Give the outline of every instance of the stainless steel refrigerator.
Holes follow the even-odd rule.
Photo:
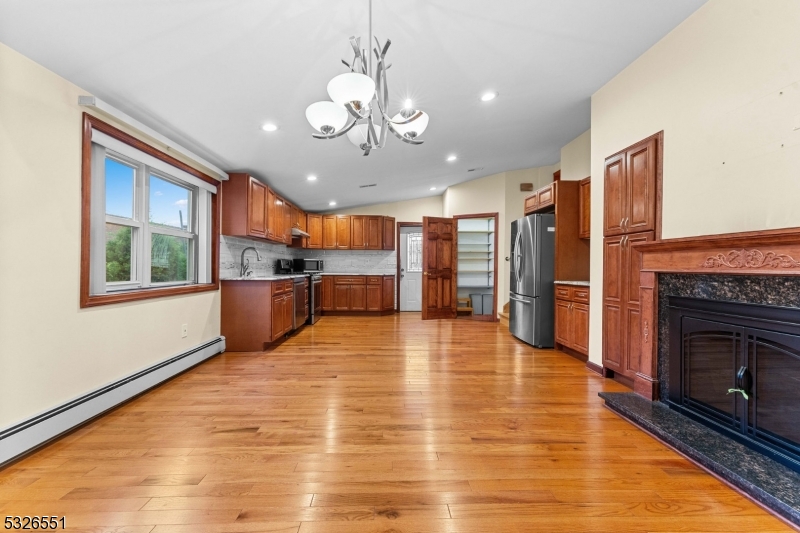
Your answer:
[[[555,237],[555,214],[533,214],[512,222],[511,229],[509,330],[514,336],[527,343],[542,348],[554,347],[554,259]]]

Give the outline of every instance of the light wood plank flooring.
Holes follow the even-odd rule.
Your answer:
[[[376,318],[325,317],[269,353],[223,354],[150,392],[0,472],[0,515],[66,515],[68,531],[137,533],[273,532],[300,533],[524,532],[790,531],[786,525],[603,407],[597,391],[625,389],[586,370],[583,364],[559,352],[533,349],[515,340],[498,324],[469,321],[421,321],[418,313]]]

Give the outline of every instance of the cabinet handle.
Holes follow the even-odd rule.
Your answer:
[[[622,218],[620,221],[620,228],[624,230],[624,220],[626,219]]]

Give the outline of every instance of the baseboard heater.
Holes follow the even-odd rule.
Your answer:
[[[221,336],[216,338],[133,374],[95,390],[31,418],[0,431],[0,467],[37,448],[64,433],[125,402],[139,394],[161,383],[225,350],[225,338]]]

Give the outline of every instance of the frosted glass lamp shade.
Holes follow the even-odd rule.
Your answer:
[[[345,108],[333,102],[327,101],[322,101],[311,104],[306,110],[306,118],[314,129],[328,135],[340,130],[346,125],[348,117],[348,113]]]
[[[429,114],[422,112],[422,116],[407,124],[393,124],[393,128],[402,135],[413,139],[423,133],[427,127],[429,122]],[[392,122],[402,122],[406,120],[400,112],[392,118]]]
[[[351,143],[360,148],[362,144],[367,143],[368,131],[368,124],[358,124],[351,129],[346,134]],[[379,125],[374,125],[376,135],[380,138],[381,128]]]
[[[335,77],[328,83],[327,90],[329,95],[334,102],[342,106],[349,102],[358,104],[355,108],[366,107],[372,99],[375,91],[375,83],[373,79],[363,74],[351,72],[339,75]]]

